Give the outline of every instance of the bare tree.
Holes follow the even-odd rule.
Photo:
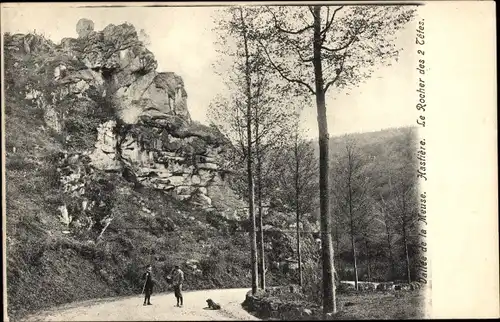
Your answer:
[[[338,259],[339,260],[335,262],[337,266],[336,270],[342,270],[340,258],[340,249],[342,237],[343,230],[341,226],[342,222],[340,219],[340,215],[338,209],[334,208],[333,207],[332,212],[334,217],[333,221],[334,225],[333,232],[333,238],[335,245],[335,252],[334,252]]]
[[[411,266],[408,246],[410,241],[412,230],[415,225],[417,216],[415,215],[416,209],[415,210],[416,191],[415,187],[408,183],[407,183],[401,181],[397,184],[390,185],[394,198],[392,205],[396,228],[402,239],[405,262],[406,274],[406,279],[409,284],[412,280],[411,275]]]
[[[417,215],[418,210],[417,201],[417,196],[418,192],[415,173],[416,171],[416,161],[414,155],[416,140],[414,129],[406,129],[403,135],[403,143],[401,146],[401,154],[402,164],[400,168],[389,182],[389,186],[392,196],[392,203],[393,215],[396,220],[396,224],[402,239],[405,259],[406,272],[406,276],[408,283],[412,282],[410,257],[408,248],[411,236],[417,220]]]
[[[393,281],[396,277],[396,265],[394,259],[394,249],[393,245],[394,233],[394,223],[396,219],[393,215],[394,211],[394,207],[392,197],[392,187],[391,180],[390,177],[387,185],[388,187],[385,192],[379,192],[378,196],[375,196],[376,200],[376,203],[374,211],[375,215],[375,221],[379,222],[383,226],[384,232],[384,238],[387,248],[387,259],[389,260],[390,270],[390,275],[389,279]]]
[[[345,153],[337,160],[333,175],[333,193],[341,211],[339,212],[345,216],[349,232],[351,245],[355,278],[355,288],[358,289],[359,276],[358,275],[358,258],[356,241],[358,237],[367,236],[370,222],[369,215],[369,201],[368,178],[365,173],[364,168],[366,162],[361,155],[353,139],[345,136]]]
[[[265,266],[263,224],[263,207],[264,197],[270,188],[268,187],[272,180],[264,180],[266,176],[273,171],[273,156],[270,152],[279,148],[283,143],[284,134],[287,130],[287,123],[291,113],[286,107],[288,102],[277,90],[273,79],[277,79],[265,63],[265,58],[262,50],[256,43],[252,25],[256,15],[255,9],[238,7],[233,7],[221,11],[222,15],[216,18],[219,23],[218,30],[220,48],[219,75],[224,76],[230,94],[225,96],[219,95],[209,108],[209,115],[212,125],[216,127],[234,143],[236,156],[233,161],[236,168],[246,162],[246,178],[240,178],[240,182],[245,184],[246,188],[245,194],[249,201],[251,227],[255,227],[252,232],[252,261],[253,257],[254,233],[255,233],[255,258],[257,267],[254,279],[259,280],[260,288],[265,289]],[[255,221],[258,228],[254,226]]]
[[[400,6],[340,6],[336,7],[308,6],[306,7],[263,7],[259,18],[261,23],[259,41],[272,67],[299,93],[305,95],[311,94],[315,96],[318,120],[320,158],[319,159],[320,213],[323,273],[323,307],[324,313],[336,312],[336,307],[333,274],[334,270],[329,199],[329,167],[328,163],[329,137],[326,115],[326,93],[330,87],[343,88],[357,84],[371,75],[375,63],[386,63],[399,54],[392,42],[394,33],[413,17],[413,11]]]
[[[256,47],[252,45],[252,38],[249,31],[249,25],[252,21],[251,17],[240,7],[234,7],[221,11],[228,19],[220,19],[218,27],[220,42],[223,45],[235,40],[243,45],[231,51],[224,53],[232,57],[231,63],[232,73],[229,78],[227,86],[233,89],[229,101],[234,108],[229,108],[232,112],[234,119],[228,124],[226,129],[234,130],[233,137],[235,136],[240,146],[242,155],[246,160],[248,205],[250,225],[250,234],[252,289],[252,293],[255,294],[258,287],[258,276],[256,226],[255,213],[253,161],[252,121],[253,115],[254,92],[252,86],[252,82],[259,65],[259,58],[255,59]],[[217,106],[221,109],[212,108],[213,115],[216,119],[221,116],[221,111],[224,104],[219,102]]]
[[[316,204],[315,200],[317,195],[317,177],[318,173],[317,164],[317,158],[311,141],[308,141],[305,136],[305,132],[301,130],[299,126],[300,122],[298,112],[295,117],[295,121],[290,132],[287,136],[288,145],[288,149],[282,153],[282,164],[277,175],[281,193],[279,197],[284,204],[286,209],[295,211],[297,241],[296,250],[297,254],[299,279],[299,285],[303,287],[301,243],[301,237],[300,228],[303,224],[302,217],[306,214],[313,212],[315,208]]]
[[[367,191],[365,198],[366,198],[364,210],[363,220],[360,221],[358,227],[359,234],[364,244],[365,256],[366,260],[367,276],[367,281],[372,281],[372,245],[376,242],[378,233],[374,222],[376,215],[376,213],[373,208],[374,203],[370,196],[369,191]],[[372,190],[368,188],[370,191]]]
[[[259,72],[259,80],[256,85],[257,91],[256,100],[254,106],[254,112],[255,148],[258,212],[258,236],[260,287],[265,290],[265,264],[264,243],[263,220],[263,201],[269,201],[269,196],[276,181],[264,179],[270,176],[276,167],[276,154],[271,151],[278,152],[283,148],[286,138],[285,134],[289,128],[288,123],[291,115],[282,103],[288,100],[274,95],[264,95],[263,92],[268,94],[273,92],[273,84],[270,80],[268,71],[262,68]],[[262,197],[266,194],[267,198]]]
[[[391,207],[382,194],[381,193],[380,198],[378,205],[379,210],[378,212],[382,218],[378,220],[383,224],[385,232],[385,239],[387,244],[388,256],[389,261],[391,269],[390,279],[393,280],[395,277],[396,272],[395,270],[394,253],[392,245],[392,241],[393,237],[391,230],[391,222],[393,221],[393,217],[391,215]],[[389,181],[389,186],[391,186],[390,183]]]

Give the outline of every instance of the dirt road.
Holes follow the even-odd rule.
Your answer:
[[[149,306],[143,306],[143,297],[138,295],[133,297],[95,300],[70,304],[56,308],[28,317],[27,321],[158,321],[173,320],[177,321],[196,320],[259,320],[247,312],[241,307],[248,289],[223,289],[219,290],[184,291],[184,305],[181,309],[175,306],[176,301],[172,292],[167,293],[153,294],[151,301],[153,305]],[[221,310],[206,310],[206,301],[209,297],[223,306]]]

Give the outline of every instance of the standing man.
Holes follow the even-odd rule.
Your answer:
[[[145,279],[143,290],[145,294],[144,302],[144,306],[153,304],[150,301],[151,294],[153,293],[154,279],[153,281],[152,270],[152,266],[148,264],[146,272],[143,275],[143,279]]]
[[[176,265],[173,272],[172,282],[173,282],[175,296],[177,300],[177,307],[181,307],[183,306],[182,285],[184,281],[184,274],[178,265]]]

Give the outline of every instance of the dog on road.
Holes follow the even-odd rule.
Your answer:
[[[222,307],[211,299],[208,299],[206,300],[208,307],[209,308],[213,310],[220,310],[221,308]]]

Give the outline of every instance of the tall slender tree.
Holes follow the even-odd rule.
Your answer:
[[[372,253],[373,247],[377,241],[378,237],[378,230],[374,223],[376,217],[376,213],[374,210],[374,201],[371,197],[370,193],[372,189],[370,187],[366,187],[365,205],[362,210],[364,212],[362,219],[358,224],[358,228],[361,239],[364,245],[364,256],[366,261],[367,275],[367,281],[372,281]]]
[[[359,276],[358,275],[358,260],[357,239],[364,234],[368,236],[368,230],[370,221],[369,216],[369,199],[368,178],[364,172],[365,161],[356,145],[355,141],[346,135],[345,140],[345,152],[337,161],[332,175],[333,179],[333,192],[341,213],[345,216],[348,228],[350,238],[353,262],[355,284],[355,288],[358,289]]]
[[[219,125],[220,130],[236,142],[240,155],[246,162],[246,179],[247,188],[246,195],[248,199],[248,210],[250,226],[250,250],[252,291],[254,295],[258,288],[258,275],[256,225],[255,210],[253,155],[254,151],[253,132],[252,126],[254,97],[253,82],[255,78],[255,70],[259,68],[259,60],[255,58],[256,47],[252,45],[251,27],[250,29],[251,18],[241,7],[232,7],[218,12],[218,25],[216,29],[219,36],[219,45],[226,48],[218,50],[221,54],[219,67],[229,65],[232,70],[225,81],[230,93],[227,97],[220,97],[210,106],[211,118],[215,125]],[[228,73],[227,69],[218,71],[222,74]],[[221,122],[224,116],[229,122]],[[234,46],[235,41],[242,46]],[[229,114],[232,118],[227,118]]]
[[[256,86],[257,90],[256,101],[254,105],[254,115],[255,142],[256,180],[258,211],[257,219],[258,223],[259,272],[260,280],[260,288],[265,289],[265,257],[264,248],[265,244],[263,227],[264,203],[268,204],[271,191],[276,183],[268,178],[270,174],[272,175],[276,166],[275,160],[278,153],[284,146],[285,134],[289,129],[288,123],[291,115],[284,106],[283,101],[287,101],[275,95],[263,95],[262,92],[272,93],[272,83],[266,70],[262,68],[260,75],[259,80]]]
[[[248,175],[249,205],[249,213],[251,225],[251,251],[252,273],[252,293],[255,294],[257,290],[257,281],[258,277],[257,270],[256,233],[255,235],[256,228],[254,208],[254,187],[252,169],[252,136],[251,123],[252,101],[251,83],[250,54],[248,46],[248,33],[242,9],[239,7],[242,29],[242,35],[245,53],[245,75],[246,85],[247,125],[247,171]]]
[[[377,219],[383,224],[385,232],[385,240],[387,244],[387,249],[388,253],[387,254],[390,266],[390,280],[394,279],[396,275],[396,271],[394,259],[394,254],[392,242],[393,237],[392,228],[392,224],[391,224],[394,219],[391,215],[390,205],[384,196],[380,193],[378,205],[379,211],[375,212],[383,218]],[[388,186],[391,186],[390,181]]]
[[[416,214],[418,210],[417,201],[417,196],[418,192],[415,174],[416,168],[416,159],[413,154],[416,146],[416,138],[414,129],[410,129],[403,131],[403,143],[400,149],[402,164],[394,176],[390,181],[390,190],[393,197],[392,207],[393,209],[393,214],[396,219],[396,224],[403,243],[403,247],[407,282],[411,283],[412,280],[409,247],[410,242],[417,218]]]
[[[301,223],[300,212],[300,195],[301,191],[299,181],[300,160],[299,159],[299,141],[298,124],[298,120],[295,125],[294,146],[295,176],[294,180],[295,186],[295,191],[296,205],[295,209],[296,213],[296,221],[297,243],[296,249],[297,251],[297,256],[299,275],[299,285],[301,288],[303,284],[302,279],[302,260],[301,256],[300,233],[300,227]]]
[[[325,7],[317,5],[304,7],[263,7],[259,16],[260,24],[260,34],[259,41],[272,67],[300,94],[306,95],[311,94],[315,97],[317,113],[320,158],[319,156],[320,216],[322,251],[323,281],[323,310],[325,314],[336,311],[335,293],[333,276],[334,271],[329,192],[329,135],[326,114],[326,93],[330,87],[344,88],[355,85],[370,76],[376,63],[386,63],[399,54],[393,43],[393,34],[413,17],[413,10],[399,6],[351,6]]]
[[[212,125],[216,127],[234,143],[236,155],[234,161],[236,167],[242,166],[241,160],[246,162],[245,178],[240,178],[239,182],[244,183],[246,187],[243,192],[249,202],[249,215],[251,231],[251,247],[252,269],[254,268],[253,259],[257,262],[256,271],[252,273],[252,283],[257,280],[260,288],[265,289],[265,267],[263,221],[265,197],[273,180],[265,180],[266,174],[273,171],[273,163],[270,159],[274,156],[268,152],[279,148],[283,143],[283,133],[286,133],[288,119],[291,113],[285,108],[287,101],[276,89],[275,80],[280,78],[273,77],[273,71],[269,69],[265,62],[262,49],[256,44],[253,23],[256,16],[256,9],[239,7],[230,7],[219,12],[217,33],[220,37],[220,58],[217,71],[225,79],[229,95],[220,95],[210,104],[209,115]]]
[[[317,178],[318,174],[317,163],[317,159],[314,148],[311,141],[307,139],[306,134],[300,127],[299,109],[297,109],[290,132],[286,135],[287,147],[281,154],[281,160],[277,174],[278,182],[280,186],[280,195],[278,196],[287,212],[295,212],[296,236],[296,249],[298,266],[299,286],[303,285],[302,267],[301,234],[300,230],[304,225],[303,216],[312,213],[316,207],[317,193]]]

